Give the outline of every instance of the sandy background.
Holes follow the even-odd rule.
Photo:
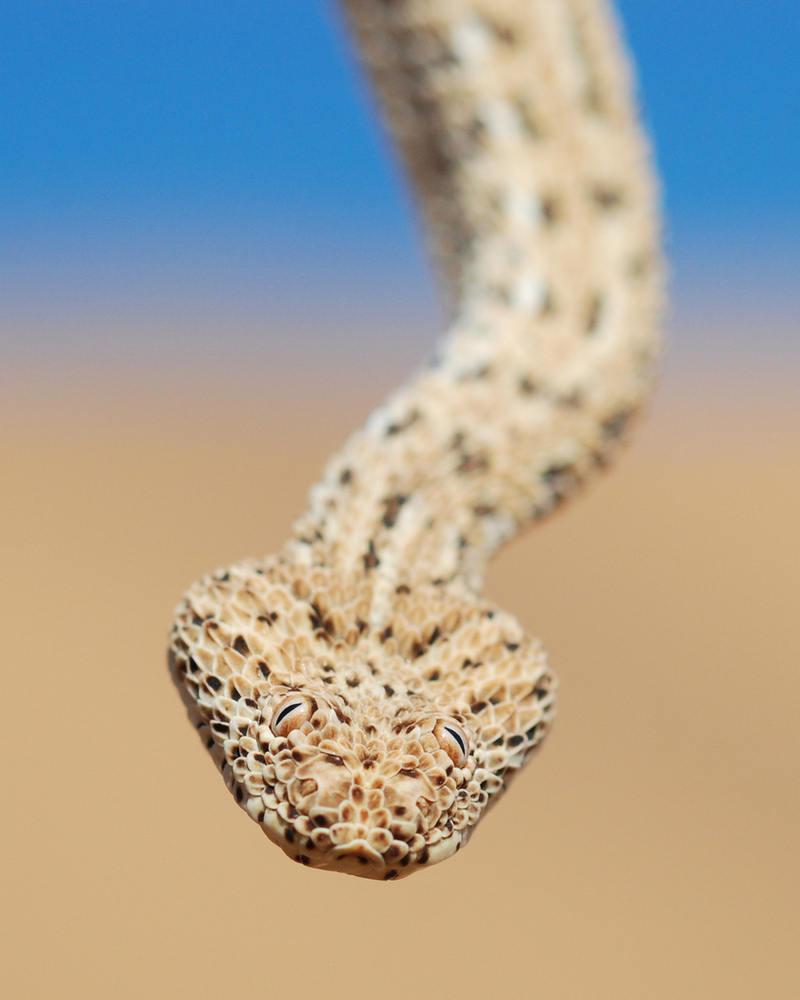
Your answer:
[[[200,370],[158,374],[16,371],[0,383],[2,682],[6,763],[3,773],[0,995],[7,998],[302,996],[383,997],[701,998],[790,1000],[800,994],[798,934],[800,635],[798,607],[800,407],[790,381],[746,378],[716,387],[711,377],[666,377],[656,405],[619,466],[558,518],[507,547],[491,568],[488,591],[544,640],[562,680],[560,716],[548,744],[458,857],[398,884],[378,884],[296,867],[237,809],[190,728],[165,670],[164,649],[171,611],[185,585],[212,566],[278,548],[324,459],[398,375],[334,377],[332,390],[300,376]]]

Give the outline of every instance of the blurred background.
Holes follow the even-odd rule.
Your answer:
[[[294,868],[234,806],[187,724],[162,664],[171,608],[188,582],[213,566],[279,548],[328,454],[425,356],[443,323],[409,194],[359,76],[334,5],[322,1],[5,0],[0,7],[0,588],[7,765],[0,839],[4,885],[0,913],[10,951],[0,970],[0,992],[7,997],[221,996],[240,986],[277,996],[299,988],[333,997],[491,995],[501,989],[550,998],[793,998],[800,995],[799,621],[800,379],[800,12],[794,0],[678,0],[617,4],[638,69],[641,105],[661,173],[672,292],[662,387],[619,468],[550,524],[508,547],[492,567],[487,591],[543,639],[562,678],[561,716],[549,745],[454,861],[397,885],[374,885]]]

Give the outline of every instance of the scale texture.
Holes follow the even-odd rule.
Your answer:
[[[556,684],[542,648],[513,617],[478,596],[487,559],[523,527],[555,510],[614,455],[632,417],[652,386],[663,285],[655,186],[632,98],[629,70],[612,15],[602,0],[344,0],[345,14],[416,193],[453,316],[452,326],[421,373],[387,401],[331,460],[282,554],[216,571],[190,588],[176,612],[170,647],[170,667],[193,722],[237,801],[290,857],[303,864],[383,880],[399,878],[455,854],[547,733],[553,720]]]

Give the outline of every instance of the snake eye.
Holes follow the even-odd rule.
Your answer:
[[[316,707],[308,696],[294,694],[286,697],[276,704],[271,722],[271,729],[278,737],[285,737],[293,730],[300,727],[303,723],[310,720]]]
[[[469,749],[469,741],[466,733],[463,728],[454,722],[441,720],[437,724],[433,732],[441,747],[448,755],[456,767],[463,768],[467,761]]]

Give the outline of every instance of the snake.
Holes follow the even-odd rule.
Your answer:
[[[189,588],[175,612],[169,647],[169,668],[193,723],[236,801],[292,860],[306,866],[391,882],[454,856],[540,745],[553,724],[557,682],[541,644],[511,615],[480,595],[485,566],[494,552],[524,527],[548,517],[614,458],[656,380],[665,270],[660,245],[659,190],[648,140],[639,123],[632,72],[614,12],[604,0],[341,0],[342,12],[412,185],[449,310],[449,327],[426,363],[354,432],[327,465],[281,552],[214,571]]]

